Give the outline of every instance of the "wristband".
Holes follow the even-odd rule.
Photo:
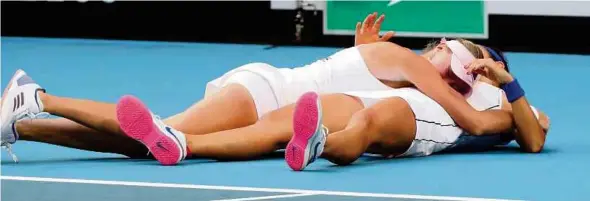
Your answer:
[[[508,101],[511,103],[524,96],[525,94],[524,90],[521,88],[517,80],[515,78],[514,80],[501,86],[501,88],[506,94]]]

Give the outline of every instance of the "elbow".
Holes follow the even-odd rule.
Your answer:
[[[495,113],[505,116],[494,116],[492,121],[490,117],[484,118],[485,117],[471,119],[469,123],[469,132],[473,135],[484,135],[488,134],[509,132],[513,129],[512,119],[510,114],[502,111],[497,111],[502,113]]]
[[[544,147],[545,140],[544,139],[540,139],[529,143],[525,146],[522,147],[523,152],[530,153],[541,153]]]
[[[484,129],[476,127],[471,129],[470,129],[469,133],[472,135],[479,136],[484,135],[485,132]]]
[[[543,149],[543,144],[535,144],[533,145],[528,145],[527,147],[523,148],[523,151],[527,153],[541,153]]]
[[[484,135],[486,131],[485,126],[485,124],[481,122],[471,122],[465,129],[472,135],[473,135],[477,136]]]
[[[524,141],[524,146],[522,146],[522,150],[527,153],[539,153],[543,150],[546,139],[546,133],[539,127],[538,131],[536,132],[529,132],[527,136]]]

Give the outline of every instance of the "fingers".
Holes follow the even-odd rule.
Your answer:
[[[487,59],[478,59],[481,60],[482,63],[491,68],[498,67],[498,65],[495,61],[490,58],[485,58]]]
[[[362,31],[366,31],[367,30],[371,27],[374,22],[376,14],[377,13],[373,13],[369,15],[368,15],[363,22],[362,27]]]
[[[469,65],[465,67],[467,69],[467,73],[470,74],[471,74],[475,73],[480,74],[485,72],[486,65],[483,63],[479,61],[474,61]]]
[[[373,14],[371,14],[367,16],[362,23],[361,31],[364,31],[366,29],[367,25],[367,23],[370,19],[372,15]]]
[[[360,35],[361,31],[361,22],[357,22],[355,30],[355,34],[356,36]]]
[[[488,77],[491,75],[488,75],[488,71],[485,70],[485,68],[479,68],[474,70],[466,73],[468,74],[466,75],[480,75],[490,78],[492,77]]]
[[[482,67],[481,66],[477,61],[475,61],[470,64],[466,66],[465,67],[468,73],[472,72],[477,69]]]
[[[372,14],[371,15],[370,17],[368,22],[367,20],[367,23],[366,30],[370,30],[374,27],[374,23],[375,23],[377,17],[377,13],[376,12]]]
[[[503,64],[502,62],[497,62],[489,58],[485,58],[487,59],[477,59],[476,61],[472,62],[472,64],[476,64],[479,66],[483,66],[483,67],[493,71],[496,74],[503,70],[504,69]]]
[[[380,41],[388,41],[393,37],[395,36],[395,32],[391,31],[389,31],[385,33],[380,39]]]
[[[385,17],[385,16],[383,13],[376,21],[373,26],[373,30],[371,31],[375,31],[373,32],[378,33],[380,31],[382,22],[384,21]]]

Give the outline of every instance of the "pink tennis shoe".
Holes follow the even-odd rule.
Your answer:
[[[116,113],[121,128],[126,135],[144,144],[149,150],[152,155],[163,165],[174,165],[183,160],[187,154],[187,142],[184,134],[168,126],[162,122],[158,116],[153,115],[151,111],[137,98],[128,95],[121,98],[117,104]]]
[[[322,124],[322,115],[321,104],[318,93],[313,92],[308,92],[301,96],[297,102],[295,108],[293,122],[293,136],[286,148],[285,155],[285,159],[290,168],[296,171],[300,171],[320,157],[324,148],[328,131]]]

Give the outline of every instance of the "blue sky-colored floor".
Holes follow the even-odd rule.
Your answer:
[[[89,152],[36,143],[20,141],[13,146],[21,161],[15,165],[6,153],[2,153],[2,198],[9,200],[54,200],[58,198],[77,200],[105,200],[173,198],[177,200],[207,200],[276,195],[283,191],[271,192],[237,191],[205,189],[149,187],[71,183],[60,181],[35,181],[27,178],[49,178],[133,182],[284,189],[300,189],[316,191],[373,193],[392,195],[385,200],[404,200],[393,195],[418,195],[559,201],[572,200],[585,200],[590,193],[590,133],[587,129],[586,113],[590,112],[590,78],[590,56],[516,53],[508,53],[511,69],[526,91],[529,101],[552,117],[552,125],[544,154],[523,154],[514,149],[505,149],[484,153],[464,153],[446,154],[423,158],[403,159],[385,161],[366,157],[349,167],[336,167],[324,160],[314,163],[306,172],[292,172],[280,157],[257,161],[235,162],[218,162],[207,160],[189,160],[178,166],[164,167],[150,160],[131,160],[117,155]],[[267,50],[257,45],[143,42],[23,38],[3,37],[1,51],[1,84],[5,84],[16,69],[22,68],[51,93],[56,95],[112,102],[125,94],[133,94],[144,100],[159,116],[168,116],[181,111],[202,97],[205,83],[231,69],[249,62],[265,62],[280,67],[292,67],[304,65],[338,51],[334,48],[296,47],[281,47]],[[275,198],[281,200],[380,200],[384,198],[305,195],[291,198]]]

